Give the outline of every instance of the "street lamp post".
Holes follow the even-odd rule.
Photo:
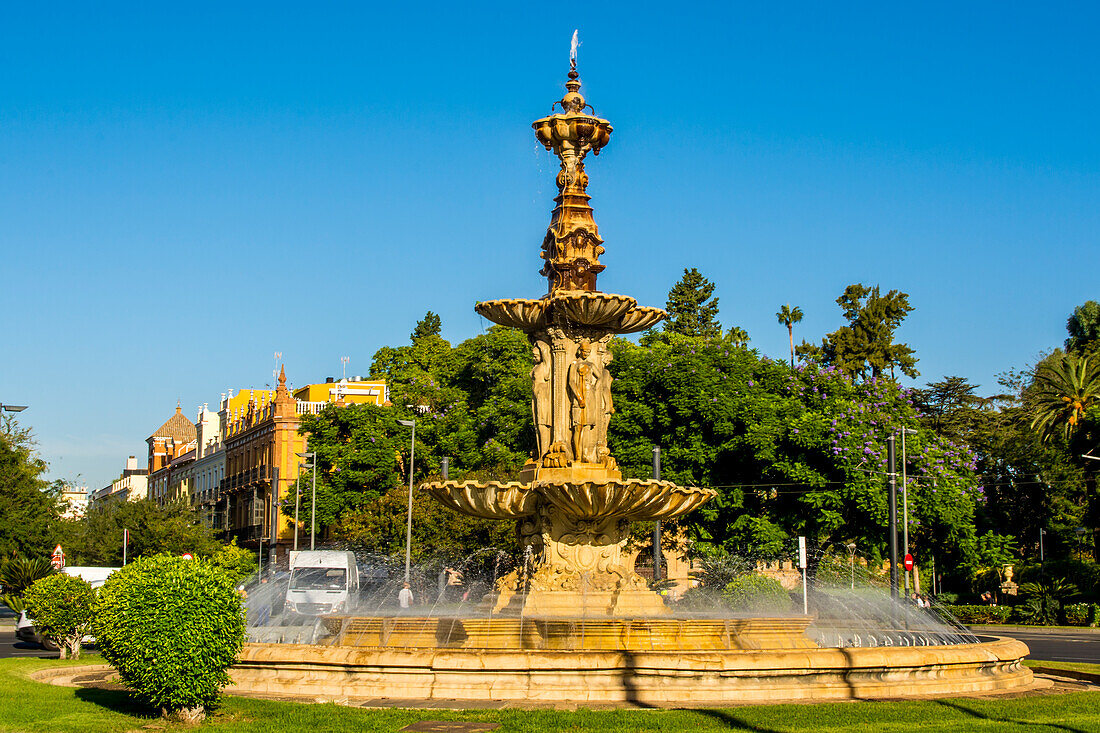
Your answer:
[[[889,544],[891,597],[895,599],[898,597],[898,555],[897,532],[897,480],[896,465],[895,436],[889,435],[887,441],[889,488]]]
[[[310,549],[315,550],[315,528],[316,506],[316,452],[299,452],[295,454],[301,458],[308,458],[309,462],[312,467],[312,487],[311,510],[311,526]]]
[[[0,410],[13,413],[17,413],[27,409],[27,406],[13,405],[6,405],[0,402]]]
[[[902,439],[902,487],[903,509],[903,556],[909,556],[908,533],[907,488],[907,479],[906,475],[907,467],[906,440],[906,435],[917,435],[918,431],[910,428],[906,428],[901,431]],[[905,570],[904,580],[905,592],[905,597],[909,598],[910,590],[909,575],[909,571]]]
[[[855,552],[857,548],[856,544],[853,542],[844,546],[848,551],[850,556],[851,578],[851,590],[854,590],[854,560]]]
[[[294,551],[298,551],[299,523],[300,497],[300,477],[301,469],[305,464],[299,464],[299,469],[295,481],[295,486],[296,490],[295,497],[294,534],[293,547]]]
[[[407,517],[406,549],[405,556],[405,583],[410,582],[411,568],[411,540],[412,518],[413,488],[413,474],[415,451],[415,438],[416,422],[414,418],[413,420],[398,420],[399,424],[407,427],[411,427],[411,444],[409,468],[409,483]]]
[[[654,564],[653,575],[654,582],[661,580],[661,566],[662,562],[661,543],[661,523],[659,519],[655,523],[653,539],[653,560]],[[652,450],[653,456],[653,478],[658,481],[661,480],[661,450],[659,446],[655,446]]]

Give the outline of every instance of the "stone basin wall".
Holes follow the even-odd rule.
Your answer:
[[[1024,689],[1033,684],[1032,674],[1021,662],[1028,652],[1027,646],[1013,639],[997,638],[983,643],[936,647],[709,651],[705,652],[617,651],[522,651],[459,649],[372,649],[343,646],[247,644],[231,674],[237,690],[274,695],[304,695],[309,697],[417,701],[568,703],[673,706],[701,706],[739,703],[860,699],[984,693]]]

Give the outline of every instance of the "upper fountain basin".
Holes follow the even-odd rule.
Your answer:
[[[547,500],[567,514],[582,519],[596,519],[608,517],[620,517],[634,521],[649,521],[671,519],[694,510],[716,495],[715,490],[690,487],[681,487],[669,481],[627,479],[599,481],[567,481],[535,485],[535,490]]]
[[[667,481],[629,479],[624,480],[537,482],[530,484],[511,482],[442,481],[425,484],[421,487],[451,509],[473,516],[492,519],[510,519],[534,514],[540,499],[558,508],[568,515],[583,519],[620,517],[634,521],[650,521],[678,517],[695,509],[716,495],[715,490],[679,486]]]
[[[606,145],[613,129],[608,120],[584,114],[554,114],[531,123],[538,140],[548,151],[558,147],[564,143],[587,144],[594,153],[598,154],[600,149]],[[580,98],[582,105],[584,98]]]
[[[536,300],[515,298],[484,301],[475,304],[476,312],[495,323],[529,332],[537,331],[552,323],[602,328],[614,333],[631,333],[647,329],[666,317],[665,311],[657,308],[638,306],[635,299],[627,296],[598,292],[574,290],[556,292],[551,296]]]

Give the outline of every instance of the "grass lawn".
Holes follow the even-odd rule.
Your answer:
[[[936,701],[833,703],[826,704],[758,706],[710,710],[520,711],[367,710],[329,705],[310,705],[227,697],[223,706],[198,727],[171,725],[172,730],[254,732],[259,733],[361,731],[394,731],[420,720],[484,721],[501,723],[500,732],[543,731],[663,731],[802,731],[827,732],[922,731],[1100,731],[1100,694],[1081,692],[1012,699],[948,699]],[[73,663],[54,660],[24,659],[0,659],[0,731],[96,733],[117,731],[138,733],[149,724],[164,725],[158,718],[134,705],[126,693],[88,689],[62,688],[35,682],[25,676],[33,670],[58,665],[99,663],[93,655]]]

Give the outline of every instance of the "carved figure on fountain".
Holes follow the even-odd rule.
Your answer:
[[[591,359],[591,344],[586,340],[581,340],[576,352],[576,360],[570,364],[567,379],[567,386],[570,400],[572,449],[574,462],[595,463],[595,429],[602,409],[598,390],[600,366]]]
[[[552,367],[549,344],[544,341],[533,340],[532,354],[533,358],[533,367],[531,372],[532,386],[532,409],[533,421],[536,433],[536,462],[540,461],[545,454],[550,450],[553,419],[553,411],[551,385]]]

